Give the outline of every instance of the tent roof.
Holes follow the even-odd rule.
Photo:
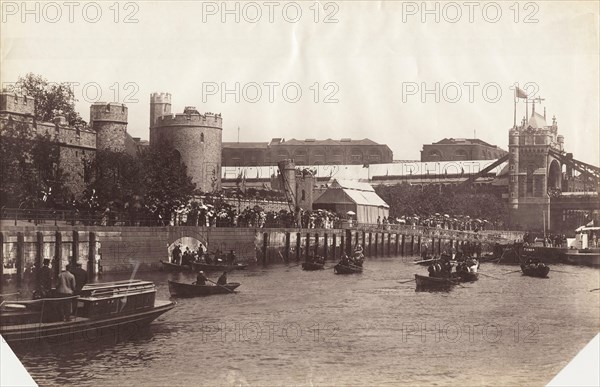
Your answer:
[[[340,188],[354,190],[371,192],[375,192],[374,188],[368,183],[351,180],[341,180],[335,179],[330,186],[333,188]]]
[[[343,189],[344,193],[350,197],[352,201],[356,203],[357,205],[374,206],[380,207],[389,208],[389,205],[374,192],[362,191],[346,189]]]
[[[389,205],[378,196],[369,184],[363,183],[357,183],[360,184],[365,184],[372,189],[370,191],[345,188],[343,188],[339,185],[330,187],[319,197],[313,202],[316,204],[349,204],[353,203],[357,205],[389,208]]]

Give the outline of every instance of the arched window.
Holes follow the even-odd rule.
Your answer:
[[[454,155],[456,160],[467,160],[468,158],[468,153],[463,149],[459,149],[455,151]]]
[[[351,160],[349,160],[353,163],[362,163],[363,161],[363,155],[362,151],[358,148],[352,148],[351,151]]]
[[[326,156],[325,151],[320,149],[318,149],[313,151],[312,160],[312,164],[316,165],[320,165],[325,164]]]

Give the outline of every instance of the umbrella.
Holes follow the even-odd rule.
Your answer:
[[[352,211],[349,211],[345,214],[350,215],[356,215],[356,213]]]

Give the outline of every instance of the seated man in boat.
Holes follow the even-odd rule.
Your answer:
[[[227,272],[223,272],[223,274],[218,278],[217,283],[219,285],[226,285],[227,283]]]
[[[436,277],[436,273],[435,266],[434,264],[430,264],[428,267],[429,278],[430,277]]]
[[[175,264],[179,265],[180,263],[181,257],[182,251],[181,253],[180,245],[176,245],[172,252],[172,263]]]
[[[363,246],[362,248],[361,244],[357,244],[354,251],[354,257],[358,257],[362,255],[363,255]]]
[[[209,279],[205,276],[203,271],[199,271],[197,275],[197,279],[196,280],[193,284],[198,285],[202,285],[202,286],[206,285],[206,281]]]
[[[324,264],[325,260],[324,257],[320,256],[317,256],[316,262],[320,264]]]

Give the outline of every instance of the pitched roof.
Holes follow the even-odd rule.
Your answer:
[[[232,149],[239,148],[268,148],[269,143],[267,142],[223,142],[222,145],[223,148],[228,148]]]
[[[376,194],[371,184],[354,181],[334,180],[329,188],[325,192],[325,193],[315,200],[314,203],[329,203],[327,204],[336,203],[347,203],[348,200],[358,205],[389,208],[388,204]]]
[[[330,138],[323,140],[312,140],[312,139],[308,141],[304,140],[300,140],[292,138],[292,139],[286,141],[281,143],[273,144],[274,145],[321,145],[319,146],[328,145],[382,145],[375,142],[367,138],[359,140],[344,139],[344,141],[339,140],[335,140]]]
[[[534,112],[530,118],[529,117],[528,125],[535,129],[541,129],[548,125],[547,124],[545,118],[541,115],[535,112]]]

